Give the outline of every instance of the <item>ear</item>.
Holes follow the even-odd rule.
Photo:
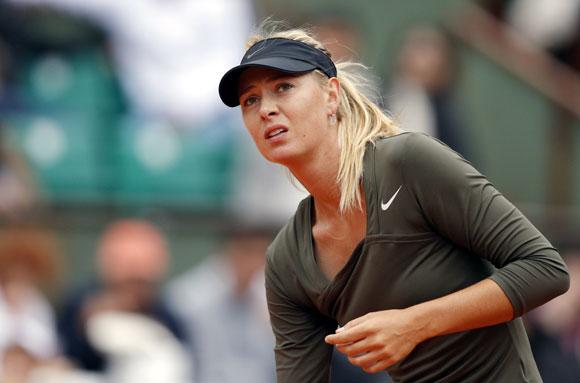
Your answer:
[[[337,113],[338,108],[340,101],[340,81],[335,77],[333,77],[328,80],[327,87],[327,96],[328,114],[329,116]]]

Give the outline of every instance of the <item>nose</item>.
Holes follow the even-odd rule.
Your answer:
[[[271,97],[264,96],[261,101],[260,106],[260,115],[262,119],[262,120],[266,120],[273,116],[275,116],[278,112],[278,107],[274,99]]]

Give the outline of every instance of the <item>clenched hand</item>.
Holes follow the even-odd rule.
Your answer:
[[[416,321],[408,310],[385,310],[387,311],[372,312],[349,322],[344,326],[337,329],[335,334],[329,335],[325,338],[326,342],[336,346],[337,350],[346,355],[352,364],[359,366],[369,373],[374,373],[382,371],[403,359],[421,342],[426,339],[423,326]]]

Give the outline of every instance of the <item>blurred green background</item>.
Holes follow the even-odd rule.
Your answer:
[[[56,25],[46,21],[45,30],[53,30],[53,35],[47,35],[57,48],[30,52],[20,57],[17,84],[27,103],[34,106],[35,113],[8,113],[4,115],[11,141],[20,148],[38,176],[38,181],[49,205],[49,220],[61,235],[67,250],[68,263],[74,279],[81,279],[92,270],[92,253],[86,249],[93,249],[104,224],[117,217],[127,215],[145,216],[159,223],[169,236],[174,256],[173,274],[194,263],[220,245],[220,228],[230,215],[225,204],[230,194],[235,150],[235,140],[204,135],[197,130],[143,126],[152,123],[136,120],[128,115],[117,81],[111,70],[107,51],[98,44],[100,36],[84,24],[62,17]],[[494,184],[557,242],[572,242],[572,227],[580,222],[580,122],[574,122],[570,155],[572,174],[567,197],[562,202],[548,194],[553,166],[550,162],[551,137],[555,108],[547,98],[485,55],[456,37],[453,41],[458,53],[460,71],[457,84],[457,98],[471,148],[470,159]],[[326,12],[347,15],[361,36],[360,58],[383,80],[382,87],[387,85],[394,66],[393,58],[406,30],[418,24],[448,25],[462,10],[468,0],[408,1],[382,0],[287,1],[279,0],[261,0],[255,2],[257,18],[285,19],[297,25],[310,24]],[[57,49],[72,36],[88,43]],[[557,221],[566,223],[566,227],[551,224],[552,211],[562,212]],[[150,157],[143,154],[153,152],[158,155]]]

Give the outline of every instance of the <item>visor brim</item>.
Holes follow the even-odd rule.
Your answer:
[[[300,60],[284,57],[269,57],[246,62],[235,67],[226,72],[222,78],[219,85],[219,95],[224,104],[230,107],[234,107],[239,105],[239,79],[244,70],[251,67],[260,67],[272,69],[286,73],[297,74],[309,72],[317,68],[315,65]]]

